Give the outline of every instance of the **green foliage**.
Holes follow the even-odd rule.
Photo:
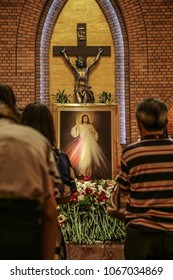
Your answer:
[[[107,208],[107,203],[114,185],[116,181],[110,180],[101,180],[92,182],[91,181],[83,182],[77,182],[77,191],[72,197],[71,201],[66,205],[60,206],[60,213],[58,218],[61,225],[63,234],[66,242],[71,242],[81,244],[91,244],[97,241],[113,241],[120,242],[124,241],[125,234],[124,223],[118,220],[112,218],[108,215]]]
[[[103,91],[104,92],[100,93],[99,98],[99,103],[107,103],[105,104],[109,103],[112,103],[113,102],[111,93],[110,93]]]
[[[58,89],[58,92],[54,94],[52,94],[53,100],[55,103],[70,103],[70,98],[69,100],[70,95],[68,95],[65,93],[65,89],[62,90],[62,91]]]

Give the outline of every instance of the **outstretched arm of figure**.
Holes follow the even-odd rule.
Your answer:
[[[65,50],[65,47],[61,49],[61,53],[64,57],[65,59],[70,65],[73,69],[76,69],[76,67],[74,63],[72,62],[71,61]]]
[[[97,55],[91,63],[87,66],[88,70],[92,68],[98,61],[103,51],[103,48],[99,47],[98,46],[98,51]]]

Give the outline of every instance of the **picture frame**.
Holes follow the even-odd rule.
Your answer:
[[[115,179],[118,170],[120,154],[120,138],[119,119],[120,109],[118,104],[114,103],[109,104],[95,103],[90,103],[74,104],[69,103],[65,104],[55,103],[52,106],[52,112],[55,130],[56,145],[64,151],[69,157],[75,172],[76,179]],[[89,163],[88,169],[80,171]],[[88,123],[83,122],[85,119],[90,122]],[[91,133],[86,132],[87,128]],[[73,131],[75,129],[75,136],[73,132]]]

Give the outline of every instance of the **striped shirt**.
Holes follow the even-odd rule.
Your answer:
[[[117,179],[120,189],[129,193],[127,203],[125,217],[126,215],[125,223],[127,228],[131,224],[145,227],[156,230],[160,230],[173,232],[173,139],[164,138],[162,135],[148,135],[141,141],[127,146],[123,151],[121,165],[121,172]]]

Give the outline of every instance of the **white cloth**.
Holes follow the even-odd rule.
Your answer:
[[[79,124],[74,126],[71,130],[71,135],[75,138],[76,138],[68,147],[66,151],[72,163],[73,167],[77,170],[78,174],[78,175],[89,176],[95,175],[99,177],[104,177],[104,174],[106,169],[108,165],[107,160],[101,148],[97,142],[98,140],[98,134],[93,125],[84,123],[83,124]]]

